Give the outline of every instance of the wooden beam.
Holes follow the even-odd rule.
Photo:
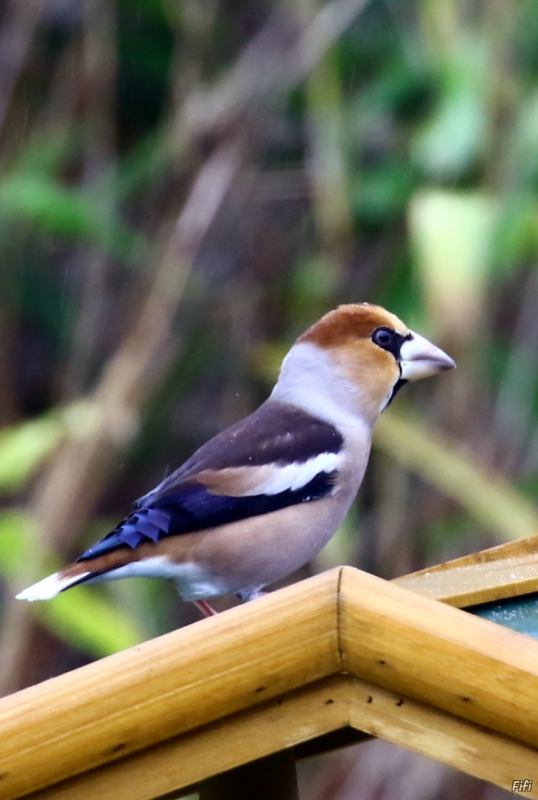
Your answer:
[[[458,719],[452,715],[404,696],[356,679],[350,681],[350,721],[356,727],[371,734],[424,755],[474,776],[511,791],[514,779],[534,778],[532,791],[524,795],[538,799],[538,752],[533,748],[478,725]]]
[[[93,800],[149,800],[166,795],[170,798],[193,792],[198,781],[210,774],[217,774],[291,745],[310,740],[315,732],[350,728],[383,738],[510,790],[514,778],[538,775],[538,754],[535,749],[502,735],[368,682],[342,675],[319,682],[207,726],[202,729],[80,775],[54,787],[27,796],[26,800]],[[538,799],[538,782],[530,796]]]
[[[447,605],[430,600],[368,574],[344,567],[340,587],[340,643],[344,669],[351,674],[514,738],[538,748],[538,642],[530,638]]]
[[[183,787],[190,787],[202,780],[300,743],[346,726],[349,722],[347,677],[335,676],[291,692],[169,740],[153,747],[72,778],[62,783],[28,796],[27,800],[109,800],[148,800],[175,792],[176,798]]]
[[[0,785],[3,798],[15,798],[140,750],[270,698],[338,671],[340,662],[335,615],[339,570],[334,570],[310,580],[306,589],[303,583],[218,615],[7,697],[0,701]]]
[[[530,593],[538,591],[538,535],[527,539],[508,543],[460,558],[395,579],[393,583],[424,596],[461,608]]]
[[[349,725],[409,747],[505,786],[509,771],[533,763],[533,748],[538,747],[538,642],[349,567],[342,568],[314,578],[14,695],[0,701],[0,797],[4,800],[26,797],[35,800],[91,800],[146,800]],[[349,699],[349,676],[376,687],[397,716],[389,719],[386,705],[366,700]],[[497,748],[488,758],[486,743],[494,740],[513,749],[501,775]],[[418,703],[430,712],[409,716]],[[442,739],[450,717],[453,734]],[[455,742],[469,742],[460,753]],[[468,748],[475,748],[477,758],[469,758]],[[532,777],[516,773],[511,779]]]

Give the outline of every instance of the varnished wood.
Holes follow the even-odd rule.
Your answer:
[[[339,570],[311,578],[306,592],[302,583],[215,616],[0,700],[0,798],[14,798],[150,746],[210,722],[338,671],[339,663],[335,610]]]
[[[108,800],[148,800],[175,792],[176,798],[183,787],[190,787],[203,779],[229,770],[345,726],[349,723],[347,678],[337,675],[265,702],[122,759],[29,796],[26,800]]]
[[[403,746],[508,789],[515,777],[522,775],[538,775],[538,753],[535,749],[502,735],[368,682],[348,676],[336,676],[247,710],[222,721],[108,765],[49,789],[28,796],[27,800],[102,800],[149,800],[157,796],[175,798],[182,795],[183,786],[190,794],[201,777],[219,773],[301,740],[308,741],[318,731],[339,730],[353,728]]]
[[[368,574],[344,568],[340,588],[340,646],[344,655],[343,666],[349,673],[496,731],[538,748],[538,642],[530,638],[442,603],[435,602]]]
[[[509,779],[531,777],[521,770],[524,766],[538,774],[538,642],[349,567],[332,571],[27,690],[0,701],[0,799],[26,798],[34,800],[149,800],[237,766],[348,726],[388,739],[510,789]]]
[[[521,777],[533,779],[533,790],[525,795],[529,797],[538,798],[538,751],[515,740],[464,720],[402,695],[356,679],[350,679],[350,721],[352,725],[371,734],[424,755],[474,776],[511,790],[513,780]]]
[[[461,608],[538,591],[538,536],[528,538],[491,548],[398,578],[392,582],[402,587],[423,595]]]

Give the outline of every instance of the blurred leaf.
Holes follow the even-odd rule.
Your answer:
[[[515,140],[515,153],[517,162],[519,184],[528,185],[536,181],[538,177],[538,91],[535,90],[521,105],[516,123]]]
[[[165,18],[162,0],[120,0],[120,5],[128,7],[129,6],[133,7],[137,14],[137,19],[140,25],[141,21],[144,17],[150,18],[154,17],[160,20]]]
[[[27,558],[31,552],[32,544],[37,534],[35,521],[29,513],[18,509],[11,509],[0,513],[0,571],[8,577],[13,578],[21,571]]]
[[[48,178],[65,164],[69,159],[78,156],[83,142],[83,127],[72,124],[67,124],[60,126],[56,126],[52,134],[40,127],[31,135],[23,149],[19,152],[11,174],[24,175],[35,177]]]
[[[0,431],[0,491],[12,491],[22,486],[43,461],[54,450],[61,440],[65,431],[65,424],[60,417],[53,415],[49,415]]]
[[[409,206],[409,220],[411,239],[431,319],[437,321],[441,333],[452,336],[455,341],[468,339],[474,335],[480,324],[485,308],[485,296],[492,239],[497,212],[497,203],[483,192],[454,192],[439,190],[424,190],[415,194]]]
[[[294,307],[294,312],[305,309],[311,316],[317,306],[322,314],[326,303],[326,298],[333,295],[336,277],[334,266],[326,257],[319,253],[314,256],[298,260],[290,277],[290,289],[293,295]]]
[[[413,150],[413,160],[425,172],[437,178],[453,178],[462,174],[471,164],[478,154],[485,135],[485,115],[479,99],[473,91],[463,90],[450,94],[445,98],[434,117],[415,139]]]
[[[73,403],[60,410],[56,410],[41,417],[0,431],[0,491],[12,491],[21,487],[41,465],[60,443],[66,432],[75,432],[79,437],[93,436],[100,422],[100,408],[95,402],[86,400]]]
[[[483,69],[475,47],[467,52],[458,48],[456,57],[452,63],[445,65],[441,91],[437,107],[432,116],[419,133],[415,136],[413,148],[413,160],[425,173],[437,179],[453,179],[462,176],[469,168],[481,153],[487,134],[487,116],[486,97],[482,79]]]
[[[499,475],[487,469],[460,451],[455,444],[442,436],[425,423],[390,410],[378,420],[375,431],[374,442],[400,464],[462,505],[478,524],[495,533],[504,541],[533,536],[538,532],[538,508]]]
[[[94,187],[96,191],[102,191],[105,195],[114,197],[117,203],[123,201],[135,192],[143,189],[150,180],[156,180],[170,168],[171,154],[171,146],[164,130],[158,129],[143,139],[135,146],[120,160],[109,169],[104,171]]]
[[[497,274],[512,271],[521,260],[526,258],[533,259],[538,251],[538,205],[533,194],[524,190],[504,199],[493,234],[491,249],[491,262]]]
[[[350,112],[351,132],[363,139],[365,133],[371,133],[375,125],[379,126],[382,119],[385,129],[389,126],[395,129],[398,117],[415,119],[424,109],[430,95],[431,73],[421,62],[421,54],[417,52],[417,58],[412,61],[400,55],[382,66],[375,79],[367,82],[351,103]],[[421,46],[420,41],[413,41],[412,47],[416,52]],[[352,73],[357,79],[357,66],[355,62],[352,66]]]
[[[402,212],[406,205],[415,182],[413,173],[408,163],[388,161],[377,167],[365,169],[363,173],[355,176],[352,181],[351,194],[351,203],[354,214],[377,223],[382,223]]]
[[[146,639],[147,635],[140,624],[131,615],[127,610],[114,605],[110,597],[105,597],[94,588],[81,586],[72,588],[68,593],[62,593],[50,601],[38,602],[36,610],[39,617],[51,631],[74,646],[97,657],[102,657],[138,644]]]
[[[114,603],[110,597],[103,596],[98,589],[81,586],[59,595],[50,601],[32,603],[32,611],[52,632],[72,645],[97,657],[102,657],[137,644],[148,638],[147,633],[129,611]],[[19,584],[23,578],[28,557],[36,549],[37,523],[30,513],[19,510],[11,510],[0,514],[0,571],[10,582]],[[53,572],[56,566],[47,558],[46,571]]]
[[[39,175],[16,174],[5,178],[0,185],[0,209],[4,214],[28,220],[47,232],[71,238],[81,239],[90,242],[116,257],[135,259],[139,262],[147,248],[141,236],[132,232],[121,222],[103,211],[102,206],[90,193],[69,188]]]

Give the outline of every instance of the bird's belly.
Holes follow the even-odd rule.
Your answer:
[[[183,597],[189,600],[239,592],[255,591],[288,575],[312,559],[322,548],[336,531],[347,511],[354,495],[350,497],[330,497],[304,504],[291,506],[272,513],[198,532],[169,538],[158,544],[168,552],[162,554],[173,563],[168,566],[174,573],[167,576],[174,578]]]
[[[122,566],[112,569],[106,573],[98,574],[86,581],[88,583],[98,583],[125,578],[136,577],[158,578],[173,580],[176,584],[181,595],[186,599],[193,599],[209,597],[225,594],[229,591],[220,579],[210,573],[203,567],[193,562],[188,561],[177,563],[169,558],[168,554],[153,555],[151,550],[158,550],[150,545],[146,550],[145,557]]]

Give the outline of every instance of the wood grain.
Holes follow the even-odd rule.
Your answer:
[[[354,678],[350,683],[350,722],[353,726],[371,734],[429,757],[474,776],[511,790],[513,780],[527,778],[533,781],[533,790],[526,797],[538,798],[538,751],[512,739],[406,697]]]
[[[433,601],[367,574],[345,567],[340,586],[340,646],[344,655],[344,667],[349,673],[463,718],[537,747],[538,743],[538,641],[444,604]]]
[[[148,800],[244,763],[350,725],[408,747],[509,788],[513,779],[535,779],[538,732],[538,641],[354,569],[345,567],[319,576],[14,695],[0,701],[0,799],[65,800],[72,799]]]
[[[536,789],[527,796],[538,798],[538,752],[527,745],[375,685],[349,676],[335,676],[246,710],[197,730],[74,778],[54,787],[28,796],[27,800],[105,800],[148,800],[170,792],[179,797],[186,786],[188,793],[199,780],[251,761],[319,735],[348,725],[403,746],[509,790],[514,779],[528,777]]]
[[[69,780],[62,784],[30,795],[26,800],[89,800],[113,798],[117,800],[146,800],[190,786],[201,780],[279,751],[314,737],[345,726],[349,722],[348,679],[338,676],[322,681],[225,718],[188,734],[183,735],[146,750]]]
[[[395,579],[393,583],[420,594],[461,608],[530,593],[538,591],[538,536],[528,538],[491,548]]]
[[[0,703],[0,798],[14,798],[147,747],[323,677],[340,669],[335,617],[338,569],[311,579],[307,588],[299,584],[105,659],[3,699]]]

